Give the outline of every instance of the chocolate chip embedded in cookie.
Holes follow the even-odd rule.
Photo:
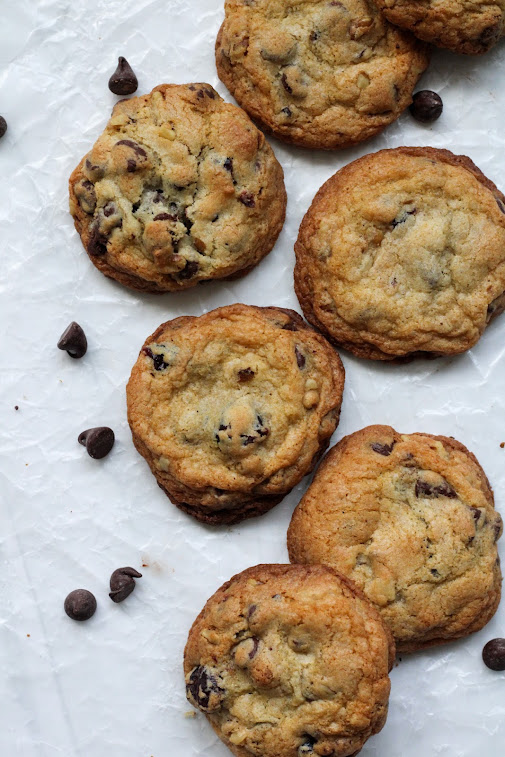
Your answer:
[[[146,342],[133,369],[127,389],[128,417],[135,446],[148,463],[159,484],[174,504],[203,522],[214,524],[233,523],[265,512],[278,503],[313,467],[326,447],[339,419],[345,373],[338,355],[323,337],[312,330],[297,313],[288,310],[234,305],[217,309],[199,317],[177,318],[160,326]]]
[[[224,21],[216,41],[216,62],[219,76],[242,107],[264,128],[283,140],[307,147],[329,149],[347,147],[374,136],[397,118],[410,103],[417,80],[428,64],[427,47],[409,34],[389,24],[370,0],[311,0],[295,3],[284,0],[226,0]]]
[[[203,712],[216,733],[237,757],[323,757],[348,757],[357,754],[369,737],[381,730],[386,720],[390,685],[388,674],[394,659],[394,646],[390,633],[377,612],[350,581],[325,566],[259,565],[236,575],[211,597],[191,628],[184,656],[187,697],[191,704]]]
[[[241,109],[227,103],[207,84],[161,85],[149,94],[118,102],[104,132],[70,177],[70,208],[78,232],[92,262],[106,275],[133,289],[154,292],[178,291],[211,279],[236,277],[244,274],[259,262],[273,247],[284,222],[286,199],[282,170],[265,138]]]
[[[288,532],[288,549],[292,562],[307,564],[327,564],[352,579],[376,606],[393,633],[399,651],[411,651],[457,639],[479,630],[492,618],[499,605],[502,581],[496,544],[502,532],[502,519],[494,508],[493,494],[484,472],[475,457],[463,445],[451,438],[418,433],[404,436],[388,426],[370,426],[343,439],[327,454],[307,492],[294,512]]]
[[[364,358],[384,360],[407,359],[420,355],[438,356],[459,354],[474,346],[491,320],[504,310],[505,302],[505,197],[468,158],[437,149],[400,147],[371,154],[349,164],[327,181],[316,195],[301,225],[296,246],[295,289],[306,318],[333,342]]]
[[[423,0],[374,0],[377,6],[391,23],[414,33],[417,37],[440,47],[449,49],[458,53],[474,55],[485,53],[498,42],[501,37],[505,35],[505,0],[491,0],[477,3],[472,0]]]

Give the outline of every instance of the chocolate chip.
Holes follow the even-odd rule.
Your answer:
[[[487,643],[483,648],[482,657],[486,666],[491,669],[497,671],[501,671],[505,670],[505,638],[495,638]]]
[[[73,358],[81,358],[86,354],[87,348],[87,340],[84,332],[81,326],[75,322],[71,322],[69,326],[65,329],[56,346],[61,350],[65,350]]]
[[[259,642],[258,638],[253,636],[254,637],[251,637],[253,644],[253,646],[251,650],[248,655],[249,659],[253,659],[255,656],[257,652],[259,646]]]
[[[231,173],[233,172],[233,159],[229,157],[227,157],[224,162],[224,168]]]
[[[493,527],[494,535],[494,541],[497,542],[501,535],[502,531],[502,523],[501,519],[494,523]]]
[[[257,608],[257,605],[253,604],[248,608],[247,617],[249,618],[253,615]]]
[[[415,487],[415,497],[439,498],[437,497],[442,496],[449,498],[456,498],[458,493],[445,481],[439,485],[434,485],[420,479],[417,479]]]
[[[115,570],[110,577],[110,591],[109,596],[115,603],[119,603],[123,601],[132,593],[135,588],[135,578],[139,578],[143,575],[131,567],[124,567]]]
[[[96,192],[93,183],[87,179],[83,179],[74,186],[74,191],[80,206],[87,214],[91,214],[94,212],[96,205]]]
[[[195,261],[187,261],[184,270],[180,271],[178,275],[180,279],[189,279],[193,277],[197,273],[199,269],[199,264]]]
[[[313,755],[314,753],[313,744],[314,746],[315,740],[311,738],[313,737],[307,736],[305,741],[299,746],[298,751],[298,757],[304,757],[307,755]]]
[[[437,569],[431,569],[431,574],[436,577],[440,577],[440,575]]]
[[[167,220],[174,221],[178,220],[176,215],[172,215],[165,212],[163,213],[158,214],[152,219],[155,221],[163,221]]]
[[[115,146],[126,146],[133,150],[138,157],[143,159],[147,159],[147,153],[142,147],[132,140],[128,139],[124,139],[117,142]]]
[[[84,621],[90,619],[94,614],[97,607],[97,603],[93,594],[87,590],[82,589],[78,589],[71,592],[66,598],[64,602],[64,609],[68,617],[77,621]]]
[[[106,254],[107,250],[107,244],[108,238],[100,230],[97,224],[94,224],[91,229],[91,233],[89,241],[88,240],[87,250],[90,255],[99,256]]]
[[[188,232],[189,232],[194,224],[187,214],[186,209],[183,209],[183,210],[179,216],[179,219],[183,224],[186,228]]]
[[[497,198],[496,197],[496,201],[501,212],[505,214],[505,205],[503,201],[501,199]]]
[[[292,116],[292,112],[290,108],[287,106],[283,108],[281,112],[283,112],[286,116],[290,117]]]
[[[133,70],[125,58],[120,56],[118,60],[118,65],[115,71],[110,78],[108,85],[111,92],[120,96],[133,94],[138,89],[138,80]]]
[[[116,206],[111,201],[104,206],[103,211],[105,217],[109,217],[113,215],[113,214],[117,212]]]
[[[153,364],[156,371],[160,371],[163,370],[169,366],[169,363],[165,362],[163,354],[157,354],[153,353],[151,349],[145,346],[142,350],[144,354],[153,360]]]
[[[306,359],[305,357],[298,348],[299,347],[295,346],[295,353],[297,364],[300,369],[303,369],[306,363]]]
[[[93,459],[100,459],[106,456],[111,450],[114,444],[115,439],[114,432],[108,427],[95,427],[81,432],[78,437],[78,441],[81,445],[85,446],[88,453]]]
[[[413,117],[420,122],[425,123],[431,123],[438,119],[441,115],[443,110],[443,104],[442,100],[438,94],[429,90],[422,90],[413,95],[413,101],[410,107],[410,111]]]
[[[372,450],[377,453],[384,456],[389,456],[391,453],[395,444],[394,440],[390,445],[384,444],[377,442],[371,444]]]
[[[310,41],[316,41],[320,38],[321,34],[319,30],[313,30],[310,34]]]
[[[250,193],[246,191],[243,191],[239,196],[239,201],[247,207],[251,208],[255,207],[255,201],[254,196]]]
[[[205,666],[199,665],[192,670],[186,688],[187,697],[190,702],[204,712],[212,712],[220,708],[224,695],[224,689],[218,685],[218,675]]]
[[[255,373],[251,368],[246,368],[238,371],[238,378],[240,383],[247,382],[251,380],[254,377]]]
[[[105,174],[105,167],[97,164],[92,164],[88,157],[85,161],[85,166],[86,170],[92,177],[96,181],[97,181],[103,178]]]
[[[471,506],[470,505],[470,509],[473,517],[476,522],[478,521],[481,515],[481,510],[478,508]]]
[[[292,94],[293,91],[287,80],[287,76],[284,72],[281,77],[281,82],[284,88],[288,94]]]
[[[132,159],[128,159],[127,162],[127,172],[128,172],[132,173],[136,171],[137,167],[137,165],[136,161]]]
[[[7,123],[4,117],[0,115],[0,138],[2,138],[5,134],[7,130]]]
[[[294,331],[298,331],[298,327],[295,322],[291,321],[289,321],[289,322],[283,325],[282,328],[283,330]]]
[[[394,229],[399,225],[405,222],[409,216],[417,214],[417,209],[415,208],[411,210],[403,210],[391,223]]]

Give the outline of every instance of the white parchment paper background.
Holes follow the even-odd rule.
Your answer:
[[[285,170],[289,200],[287,222],[273,253],[239,283],[215,283],[180,295],[140,296],[106,279],[88,262],[67,210],[67,176],[100,133],[116,99],[106,86],[119,54],[127,56],[139,77],[139,94],[163,82],[210,81],[226,99],[231,99],[215,74],[213,46],[222,15],[222,0],[20,0],[3,4],[0,23],[0,109],[10,127],[0,146],[1,307],[0,542],[0,755],[7,757],[226,757],[229,753],[213,734],[202,715],[188,719],[180,666],[188,628],[206,599],[233,573],[259,562],[287,562],[284,533],[307,481],[265,517],[230,528],[214,529],[199,525],[170,505],[132,445],[125,417],[125,383],[144,338],[166,319],[236,302],[299,308],[292,288],[293,244],[301,219],[319,185],[344,164],[367,152],[403,144],[447,147],[470,156],[498,184],[505,187],[505,43],[483,58],[462,58],[437,51],[421,85],[439,91],[445,103],[444,115],[433,127],[421,127],[406,114],[381,136],[353,150],[330,153],[308,152],[271,142]],[[342,417],[334,440],[369,423],[390,423],[402,432],[421,431],[453,435],[477,453],[495,489],[498,508],[505,514],[505,450],[498,445],[505,440],[505,319],[495,321],[475,349],[459,358],[392,367],[342,355],[348,375]],[[486,670],[479,656],[486,640],[505,633],[505,604],[487,628],[466,641],[403,659],[393,671],[390,716],[384,731],[365,746],[362,757],[501,756],[505,755],[505,675]],[[111,425],[118,439],[110,457],[94,462],[76,442],[79,431],[94,425]],[[78,586],[92,590],[100,603],[95,617],[84,625],[72,622],[63,614],[63,598]],[[123,564],[139,568],[144,575],[130,599],[117,607],[107,598],[109,573]],[[76,362],[55,348],[60,333],[74,319],[84,326],[90,346],[85,359]]]

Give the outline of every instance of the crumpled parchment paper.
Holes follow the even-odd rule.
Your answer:
[[[0,434],[0,755],[37,757],[225,757],[229,754],[200,714],[188,719],[181,669],[183,649],[189,626],[209,596],[232,574],[258,562],[286,562],[285,531],[307,480],[266,516],[231,528],[213,529],[198,524],[172,506],[133,447],[125,415],[125,384],[144,338],[163,321],[184,314],[197,314],[235,301],[298,308],[292,285],[293,243],[302,217],[320,184],[344,164],[368,152],[398,145],[433,145],[469,155],[491,179],[505,187],[505,87],[505,41],[483,58],[465,58],[438,51],[420,85],[440,92],[445,106],[443,117],[431,127],[420,126],[406,113],[382,135],[351,150],[329,153],[304,151],[270,140],[285,170],[289,201],[287,223],[273,252],[250,274],[239,282],[210,284],[179,295],[141,296],[105,279],[89,262],[67,211],[67,182],[70,172],[99,135],[116,100],[106,86],[120,54],[126,56],[139,76],[139,94],[163,82],[209,81],[230,101],[214,70],[214,40],[223,16],[222,0],[18,0],[2,8],[0,58],[0,109],[10,127],[0,144],[2,259],[0,311],[2,420]],[[496,319],[475,349],[460,357],[391,367],[342,354],[347,373],[342,419],[333,441],[369,423],[389,423],[402,432],[421,431],[454,435],[477,454],[494,486],[498,508],[505,513],[505,396],[505,318]],[[505,633],[505,604],[487,628],[465,641],[402,659],[392,673],[391,713],[384,731],[365,746],[362,757],[503,756],[505,752],[505,675],[486,670],[479,656],[486,640]],[[95,425],[111,425],[118,439],[112,453],[102,461],[91,460],[77,443],[78,432]],[[96,593],[98,611],[89,623],[73,623],[63,613],[63,599],[70,590],[81,587]],[[116,606],[107,597],[110,572],[128,564],[144,573],[132,597]],[[90,349],[83,360],[73,360],[55,348],[58,337],[71,320],[78,320],[87,334]]]

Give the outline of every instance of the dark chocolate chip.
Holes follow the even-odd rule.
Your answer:
[[[233,172],[233,159],[229,157],[227,157],[224,162],[224,168],[231,173]]]
[[[315,740],[309,736],[305,736],[306,740],[299,746],[298,751],[298,757],[304,757],[307,755],[314,755],[314,751],[313,747]]]
[[[127,171],[131,173],[135,172],[137,168],[137,164],[135,160],[131,159],[127,159]]]
[[[259,646],[259,642],[258,638],[254,637],[251,637],[253,642],[253,647],[251,651],[250,651],[248,655],[249,659],[253,659],[255,656],[257,652]]]
[[[91,174],[95,181],[102,179],[105,174],[105,167],[100,165],[92,164],[88,157],[86,158],[85,163],[86,170]]]
[[[198,263],[195,261],[187,261],[184,270],[180,271],[178,275],[180,279],[189,279],[193,277],[198,271],[199,267]]]
[[[440,575],[437,569],[431,569],[431,574],[436,577],[440,577]]]
[[[246,191],[243,191],[239,196],[239,201],[247,207],[251,208],[255,207],[255,201],[254,196],[250,193]]]
[[[384,456],[389,456],[394,448],[395,442],[393,441],[390,445],[377,442],[371,444],[372,450],[377,453]]]
[[[254,377],[255,373],[251,368],[246,368],[238,371],[238,378],[240,383],[247,382],[251,380]]]
[[[495,24],[485,28],[479,36],[479,40],[485,48],[489,47],[493,42],[497,41],[500,35],[501,24]]]
[[[283,325],[282,328],[283,330],[294,331],[298,331],[298,327],[295,322],[291,321],[289,321],[289,322]]]
[[[434,485],[420,479],[417,479],[415,487],[415,496],[418,497],[437,498],[441,496],[449,498],[456,498],[458,493],[451,487],[449,483],[445,481],[439,485]]]
[[[78,437],[78,441],[81,445],[85,446],[88,453],[93,459],[100,459],[106,456],[111,450],[114,444],[115,439],[114,432],[108,427],[95,427],[81,432]]]
[[[284,88],[288,94],[292,94],[293,91],[287,80],[287,76],[284,72],[281,77],[281,82]]]
[[[319,30],[313,30],[310,34],[310,41],[316,41],[320,38],[321,34]]]
[[[120,56],[118,60],[118,64],[117,68],[110,78],[108,85],[111,92],[120,96],[133,94],[138,89],[138,80],[133,70],[125,58]]]
[[[91,233],[89,241],[87,246],[87,250],[90,255],[96,256],[100,256],[106,254],[107,250],[107,244],[108,238],[102,233],[101,233],[97,224],[94,224],[91,229]]]
[[[215,99],[215,93],[212,89],[206,88],[204,90],[208,97],[212,99]]]
[[[16,411],[19,410],[19,406],[17,404],[14,408]]]
[[[220,708],[224,694],[224,690],[219,686],[216,675],[207,667],[200,665],[193,669],[189,677],[189,680],[186,686],[187,699],[204,712],[212,712]]]
[[[443,110],[443,104],[442,100],[438,94],[429,90],[422,90],[413,95],[413,101],[410,107],[410,111],[413,117],[420,122],[425,123],[431,123],[438,119],[441,115]]]
[[[183,209],[182,213],[179,215],[179,219],[183,224],[186,228],[188,232],[189,232],[194,224],[187,214],[186,209]]]
[[[96,194],[94,184],[87,179],[83,179],[75,185],[74,190],[80,206],[87,214],[91,214],[94,212],[96,205]]]
[[[139,578],[143,575],[131,567],[124,567],[115,570],[110,577],[110,591],[109,596],[115,603],[119,603],[123,601],[132,593],[135,588],[135,578]]]
[[[164,221],[166,220],[175,221],[177,220],[177,216],[164,212],[156,215],[153,220],[156,221]]]
[[[497,671],[501,671],[505,670],[505,638],[495,638],[487,643],[483,648],[482,657],[486,666],[491,669]]]
[[[147,153],[142,147],[132,140],[128,139],[124,139],[117,142],[115,146],[126,146],[133,150],[138,157],[145,159],[147,158]]]
[[[478,521],[481,515],[481,510],[478,508],[471,506],[470,505],[470,509],[473,517],[476,522]]]
[[[117,212],[116,206],[111,201],[104,206],[103,211],[105,217],[109,217],[113,215],[113,214]]]
[[[65,329],[56,346],[61,350],[65,350],[73,358],[81,358],[86,354],[87,348],[87,340],[84,332],[81,326],[75,322],[71,322],[69,326]]]
[[[7,123],[4,117],[0,115],[0,138],[2,138],[5,134],[7,130]]]
[[[501,199],[497,198],[496,197],[496,201],[501,212],[505,214],[505,205],[503,201]]]
[[[253,615],[257,608],[257,605],[253,604],[248,608],[247,617],[249,618]]]
[[[283,112],[286,116],[290,117],[292,116],[292,112],[290,108],[287,106],[283,108],[281,112]]]
[[[168,367],[169,367],[169,363],[165,362],[164,358],[164,354],[157,354],[153,353],[151,349],[145,346],[142,350],[144,354],[153,360],[153,364],[156,371],[161,371]]]
[[[306,359],[304,355],[301,352],[295,344],[295,353],[297,364],[300,369],[303,369],[306,363]]]
[[[243,446],[248,446],[248,445],[253,443],[257,440],[255,436],[245,435],[241,435],[241,438],[244,439],[243,444]]]
[[[90,619],[94,614],[97,607],[97,603],[93,594],[87,590],[82,589],[78,589],[71,592],[66,598],[64,602],[64,609],[68,617],[77,621],[84,621]]]
[[[415,208],[409,211],[403,210],[391,223],[394,229],[399,225],[405,222],[409,216],[417,214],[417,209]]]
[[[498,521],[494,523],[493,527],[494,535],[494,539],[495,543],[499,539],[502,532],[502,522],[503,521],[499,520]]]

